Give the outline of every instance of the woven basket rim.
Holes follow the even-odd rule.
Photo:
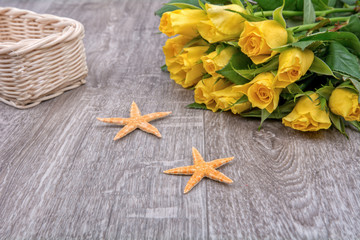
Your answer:
[[[12,7],[0,7],[0,16],[9,16],[13,18],[28,18],[40,22],[53,24],[54,26],[63,27],[63,31],[38,39],[23,39],[17,42],[0,42],[0,55],[5,54],[12,56],[17,56],[28,53],[36,49],[46,48],[51,47],[61,42],[67,42],[75,39],[84,33],[84,28],[82,24],[76,20],[64,17],[59,17],[54,15],[48,14],[39,14],[29,10],[25,10]]]

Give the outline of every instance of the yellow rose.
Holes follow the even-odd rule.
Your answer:
[[[300,79],[307,71],[310,67],[313,61],[314,57],[314,53],[310,50],[306,49],[302,51],[298,48],[291,48],[280,53],[279,60],[279,65],[277,74],[275,82],[275,86],[278,88],[284,88],[290,84]]]
[[[219,70],[220,70],[226,66],[234,53],[236,52],[236,48],[230,46],[223,49],[218,55],[217,51],[212,52],[209,54],[202,57],[201,59],[203,63],[203,66],[207,73],[211,74],[214,77],[221,77],[223,76],[215,72]]]
[[[225,79],[220,79],[212,77],[206,79],[204,79],[198,82],[199,83],[195,86],[194,97],[196,103],[205,104],[206,104],[207,108],[215,112],[219,109],[217,108],[216,107],[216,103],[214,97],[211,93],[225,88],[232,84],[231,83],[224,80]]]
[[[253,107],[257,107],[261,109],[266,109],[270,114],[277,108],[279,100],[279,96],[282,89],[278,89],[274,88],[274,75],[270,72],[265,72],[259,74],[250,82],[246,84],[234,86],[234,90],[241,92],[248,96],[248,98]]]
[[[332,93],[329,99],[329,105],[330,109],[334,114],[342,116],[345,120],[350,121],[360,121],[360,105],[358,101],[359,96],[356,92],[349,89],[341,88],[336,88]]]
[[[181,9],[170,12],[165,12],[162,16],[160,21],[159,30],[163,33],[170,37],[179,34],[191,37],[195,37],[199,35],[197,28],[197,24],[201,21],[207,19],[206,13],[202,10],[192,9]]]
[[[319,103],[318,96],[316,93],[310,95],[311,100],[306,96],[302,96],[294,108],[292,112],[282,119],[282,123],[286,126],[290,127],[297,130],[304,131],[317,131],[321,129],[327,129],[332,125],[329,118],[329,114],[325,110],[321,110]]]
[[[168,39],[163,47],[163,51],[165,56],[165,62],[167,66],[168,66],[176,61],[176,57],[179,53],[180,54],[184,47],[192,38],[186,36],[180,35],[173,38],[170,38]]]
[[[221,6],[217,5],[207,4],[205,5],[208,18],[207,20],[202,20],[198,25],[198,30],[201,36],[209,42],[212,43],[221,41],[232,40],[238,39],[241,32],[242,32],[244,24],[244,19],[241,15],[225,10],[228,9],[246,14],[246,10],[239,6],[240,5],[233,4]]]
[[[192,47],[184,48],[183,49],[182,53],[176,56],[174,61],[167,66],[167,68],[170,73],[170,78],[174,80],[178,84],[182,85],[185,88],[191,87],[200,81],[202,77],[206,72],[203,67],[201,63],[199,63],[200,58],[203,56],[208,49],[208,46],[196,46]]]
[[[182,52],[185,45],[190,42],[193,38],[186,36],[181,35],[168,39],[163,47],[163,51],[165,56],[165,62],[168,67],[172,63],[176,62],[177,58],[176,57]],[[198,41],[192,42],[191,46],[208,46],[208,45],[204,40],[200,39]]]
[[[287,43],[287,33],[286,29],[277,22],[273,20],[266,20],[259,22],[245,22],[244,29],[240,36],[238,44],[241,48],[241,51],[245,54],[250,57],[252,61],[256,64],[264,63],[272,57],[278,53],[270,49],[272,49],[283,45]]]
[[[216,106],[214,107],[215,111],[213,110],[214,112],[218,110],[218,109],[225,110],[230,110],[228,109],[231,105],[232,106],[230,109],[234,114],[238,114],[244,111],[249,109],[251,107],[251,103],[250,102],[240,103],[233,105],[238,100],[244,95],[243,93],[236,91],[235,92],[233,86],[237,86],[233,84],[233,85],[227,87],[221,90],[215,91],[210,94],[214,99],[216,103]]]

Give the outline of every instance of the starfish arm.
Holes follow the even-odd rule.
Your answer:
[[[165,117],[172,113],[173,112],[156,112],[158,113],[153,113],[147,114],[143,116],[143,119],[148,122],[153,120]]]
[[[129,123],[129,119],[127,118],[96,118],[99,120],[106,123],[111,123],[119,125],[125,125]]]
[[[214,169],[208,169],[208,170],[205,175],[209,178],[213,180],[220,181],[218,182],[232,183],[233,181],[225,175],[222,173]]]
[[[194,161],[194,164],[197,165],[201,163],[204,163],[205,162],[202,157],[198,151],[194,146],[192,149],[192,153]]]
[[[143,121],[145,122],[140,122],[138,125],[139,128],[144,131],[152,134],[160,138],[161,138],[161,135],[157,128],[147,122]]]
[[[131,106],[130,115],[131,118],[137,117],[141,116],[141,113],[136,103],[133,101]]]
[[[185,187],[184,192],[185,193],[189,192],[194,186],[200,182],[205,175],[204,173],[199,171],[200,172],[195,172],[190,179]]]
[[[235,158],[233,157],[228,157],[230,158],[225,158],[214,160],[208,163],[208,165],[215,169],[229,162]]]
[[[125,125],[117,134],[114,138],[114,140],[120,139],[121,138],[125,136],[133,131],[137,128],[136,125],[132,124],[127,124],[129,125]]]
[[[167,174],[186,175],[192,175],[195,171],[195,167],[193,166],[184,166],[186,167],[181,167],[170,169],[163,172]]]

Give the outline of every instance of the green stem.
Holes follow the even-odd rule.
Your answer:
[[[332,8],[332,9],[321,11],[315,11],[316,16],[325,16],[332,13],[351,12],[355,11],[354,10],[354,8]],[[287,17],[297,16],[301,16],[303,15],[303,11],[295,11],[286,10],[282,11],[283,16],[289,16]],[[259,17],[267,17],[272,16],[273,12],[274,11],[264,11],[262,12],[256,12],[255,11],[254,16]]]
[[[332,13],[339,13],[350,12],[354,12],[355,10],[355,8],[335,8],[331,9],[322,11],[315,11],[316,16],[325,16]]]
[[[319,22],[317,22],[317,23],[301,25],[289,28],[286,29],[289,30],[293,32],[299,32],[303,31],[308,30],[316,26]],[[350,16],[348,17],[341,17],[327,18],[329,19],[331,23],[345,21],[349,20]]]

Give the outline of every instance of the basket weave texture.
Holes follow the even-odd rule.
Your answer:
[[[85,83],[85,78],[87,75],[87,70],[85,50],[82,40],[84,36],[84,28],[82,24],[72,19],[58,17],[53,15],[43,14],[38,14],[30,11],[13,8],[0,8],[0,100],[5,103],[21,109],[32,107],[47,99],[53,98],[61,94],[65,91],[75,88]]]

